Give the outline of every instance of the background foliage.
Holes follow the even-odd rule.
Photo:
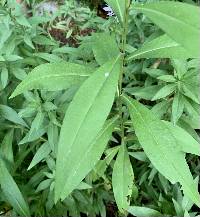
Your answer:
[[[105,84],[106,77],[111,75],[112,67],[120,68],[120,58],[115,63],[111,57],[117,57],[121,46],[121,38],[122,30],[116,16],[103,19],[100,10],[101,1],[58,1],[49,8],[41,4],[42,1],[27,0],[20,4],[13,0],[2,0],[0,4],[0,185],[0,215],[23,216],[123,216],[131,215],[138,216],[189,216],[194,217],[200,214],[198,207],[184,194],[179,183],[171,184],[171,180],[157,170],[142,144],[149,132],[141,129],[139,117],[133,121],[134,129],[129,114],[133,120],[131,109],[141,108],[134,100],[126,107],[129,98],[124,96],[125,103],[121,109],[123,113],[123,123],[126,134],[124,145],[121,140],[120,126],[115,115],[119,109],[117,100],[111,105],[114,99],[115,89],[111,80]],[[191,173],[195,179],[193,185],[197,188],[199,181],[200,165],[199,154],[196,144],[200,141],[199,136],[199,58],[195,51],[197,44],[192,40],[182,35],[180,40],[184,45],[190,40],[186,51],[181,44],[177,44],[164,34],[163,26],[153,24],[159,19],[149,19],[147,14],[141,14],[139,6],[137,11],[132,2],[129,13],[127,40],[124,47],[126,54],[122,84],[123,93],[139,101],[150,110],[141,109],[144,118],[149,115],[152,119],[156,118],[171,122],[186,131],[176,132],[180,139],[179,144],[184,144],[183,152],[192,153],[186,155],[186,160],[189,166]],[[63,143],[70,138],[77,120],[73,122],[73,117],[66,122],[71,124],[65,132],[60,131],[66,111],[71,115],[77,116],[85,112],[84,107],[77,107],[77,102],[85,104],[88,96],[92,98],[101,86],[101,81],[105,86],[104,93],[109,89],[109,94],[103,94],[108,99],[103,98],[97,102],[91,110],[106,117],[107,111],[103,103],[106,99],[112,109],[102,131],[100,125],[104,118],[97,119],[95,126],[100,136],[94,141],[90,141],[91,149],[97,140],[100,148],[104,151],[94,152],[90,155],[81,156],[78,152],[87,154],[87,150],[80,145],[73,156],[68,153],[68,149],[64,146],[60,153],[58,147],[59,135],[63,136]],[[73,166],[80,161],[79,173],[81,178],[75,183],[73,179],[68,179],[68,187],[75,188],[61,203],[60,199],[55,205],[54,197],[56,170],[56,156],[64,156],[70,155],[72,159],[68,162],[68,174],[74,175]],[[187,22],[180,29],[188,28],[187,32],[193,31],[192,27],[188,31],[194,20],[192,13],[190,17],[186,17]],[[92,166],[82,159],[92,159],[92,155],[100,159],[100,152],[104,153],[99,161],[93,160],[93,170],[88,169]],[[84,127],[80,135],[81,141],[87,141],[86,135],[92,133],[86,131]],[[85,101],[76,95],[77,91],[88,94]],[[64,186],[66,180],[57,184],[60,191],[67,192]],[[168,136],[161,128],[154,136],[161,135],[167,140]],[[101,77],[95,77],[94,72],[99,65],[99,72],[106,73]],[[184,0],[189,6],[194,5],[198,6],[198,1]],[[177,159],[173,159],[181,167],[186,164]],[[57,80],[51,78],[58,71]],[[60,177],[67,175],[60,169]],[[139,2],[160,2],[155,0]],[[162,125],[161,122],[156,122],[155,126]],[[146,118],[145,124],[151,119]],[[112,7],[112,1],[108,1]],[[157,155],[161,154],[158,149]],[[69,74],[65,71],[67,67]]]

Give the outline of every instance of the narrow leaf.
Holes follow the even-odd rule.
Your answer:
[[[18,115],[16,111],[10,107],[6,105],[0,105],[0,115],[4,117],[2,118],[4,118],[14,123],[19,124],[23,126],[26,126],[27,128],[27,125],[22,118]]]
[[[197,190],[192,176],[186,161],[185,158],[185,154],[182,150],[182,147],[178,143],[172,132],[168,128],[167,126],[154,115],[155,114],[138,102],[126,96],[123,97],[123,98],[128,106],[130,114],[132,120],[136,135],[139,141],[143,148],[145,153],[155,168],[173,184],[179,182],[182,186],[184,194],[188,196],[197,206],[200,206],[200,196]]]
[[[165,34],[156,38],[151,41],[145,43],[142,47],[135,51],[130,54],[129,55],[126,59],[128,61],[135,60],[133,59],[150,58],[183,58],[196,57],[196,55],[193,55],[191,54],[182,46]]]
[[[69,88],[71,86],[83,81],[90,76],[93,70],[92,68],[86,67],[82,65],[74,64],[75,63],[61,62],[63,63],[59,63],[43,64],[41,65],[32,70],[28,75],[17,87],[13,93],[10,97],[11,98],[12,98],[28,90],[37,89],[52,91],[60,90]]]
[[[5,136],[0,146],[0,153],[2,154],[2,158],[11,164],[13,164],[14,160],[13,154],[13,150],[12,146],[13,140],[14,129],[13,129],[9,131]]]
[[[128,209],[128,212],[133,215],[139,217],[153,217],[162,216],[162,214],[156,210],[146,207],[132,206],[131,205]]]
[[[113,190],[115,198],[118,208],[122,213],[126,210],[127,210],[130,204],[130,198],[132,194],[132,192],[134,176],[132,167],[127,150],[125,145],[123,144],[122,144],[119,150],[119,152],[116,159],[113,170],[112,179]]]
[[[105,121],[109,113],[113,103],[117,86],[121,63],[121,57],[117,58],[106,63],[101,67],[89,78],[85,81],[76,94],[69,107],[66,113],[61,130],[59,143],[58,146],[58,150],[56,168],[55,202],[60,198],[63,199],[68,196],[71,192],[80,182],[93,166],[94,162],[91,164],[90,160],[85,162],[88,167],[85,173],[84,170],[79,168],[80,155],[82,159],[85,154],[91,154],[86,152],[102,128]],[[78,173],[83,170],[83,175]],[[88,159],[86,155],[86,159]]]
[[[39,163],[41,161],[48,156],[51,151],[51,150],[50,146],[48,142],[45,142],[37,151],[34,156],[27,170],[29,170]]]
[[[30,213],[29,208],[23,197],[23,196],[19,189],[17,185],[8,171],[1,157],[0,158],[0,182],[1,188],[5,196],[8,201],[19,215],[24,216],[30,216]]]
[[[198,48],[199,42],[200,29],[199,22],[200,18],[199,7],[189,4],[179,2],[167,1],[163,1],[159,2],[153,2],[145,4],[136,4],[132,7],[136,10],[145,14],[149,18],[165,32],[174,40],[178,43],[182,45],[192,56],[199,56],[199,46]]]
[[[176,88],[177,84],[175,83],[171,84],[169,84],[161,88],[155,95],[152,99],[152,101],[160,99],[165,97],[171,94]]]
[[[184,99],[182,94],[178,91],[175,95],[173,100],[172,107],[172,119],[174,124],[176,124],[179,119],[181,116],[183,112],[184,108]]]

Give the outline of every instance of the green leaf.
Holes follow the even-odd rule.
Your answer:
[[[127,93],[128,93],[137,97],[148,100],[151,100],[156,93],[160,90],[161,86],[159,85],[150,85],[152,86],[142,87],[137,87],[127,88],[125,89]]]
[[[197,57],[196,55],[192,55],[183,47],[179,44],[173,40],[168,36],[166,34],[156,38],[151,41],[147,42],[146,43],[142,45],[142,47],[135,51],[130,54],[129,55],[126,59],[128,61],[135,60],[133,59],[150,58],[184,58]]]
[[[58,56],[54,54],[45,53],[39,52],[41,53],[34,53],[33,56],[38,57],[47,61],[51,63],[55,63],[64,62],[64,60]]]
[[[47,37],[43,35],[37,35],[37,36],[33,38],[33,42],[40,45],[55,46],[56,44],[56,42],[54,40]]]
[[[22,15],[17,17],[16,18],[17,23],[19,23],[19,24],[27,27],[31,27],[31,26],[25,16]]]
[[[185,101],[182,94],[178,91],[175,95],[173,100],[172,107],[172,119],[174,124],[176,124],[179,119],[183,113],[184,107],[184,101]]]
[[[114,164],[112,176],[112,183],[114,195],[119,210],[122,214],[125,210],[127,210],[130,204],[130,200],[131,198],[134,179],[134,176],[132,167],[127,150],[126,145],[122,144],[119,150],[116,160]]]
[[[183,82],[181,86],[183,94],[191,99],[198,104],[200,104],[199,93],[199,87],[194,86],[196,85],[191,85],[184,82]],[[198,82],[198,79],[197,80]]]
[[[175,91],[177,84],[175,83],[176,84],[172,83],[174,84],[169,84],[163,87],[156,93],[152,99],[152,101],[160,99],[165,97],[169,95],[173,92]]]
[[[32,168],[48,156],[51,151],[51,150],[50,146],[48,142],[45,142],[37,151],[34,156],[27,170],[30,170]]]
[[[200,196],[197,190],[192,176],[186,161],[185,158],[185,154],[182,150],[182,148],[177,141],[170,129],[161,121],[148,109],[137,101],[130,98],[125,95],[123,98],[128,106],[130,114],[132,120],[136,135],[140,143],[143,148],[145,153],[150,160],[154,167],[173,184],[179,182],[182,186],[184,194],[188,196],[196,205],[200,207]]]
[[[93,35],[93,40],[94,40],[92,48],[93,48],[93,51],[95,58],[99,64],[100,65],[101,65],[110,60],[117,57],[119,54],[120,53],[114,35],[111,36],[109,33],[98,33]]]
[[[125,4],[126,0],[105,0],[105,1],[113,10],[117,16],[120,22],[123,23],[124,21],[126,2]]]
[[[157,78],[157,79],[167,82],[171,83],[176,82],[176,78],[174,76],[170,75],[163,75],[158,77]]]
[[[146,207],[134,206],[130,206],[127,211],[131,214],[138,217],[151,217],[162,216],[162,214],[156,210]]]
[[[183,210],[180,204],[173,198],[172,199],[174,206],[177,216],[183,216]]]
[[[0,148],[0,152],[2,156],[2,157],[5,161],[11,163],[9,164],[13,164],[14,163],[13,150],[12,145],[13,141],[13,137],[14,131],[13,129],[11,130],[7,133],[6,133],[4,138],[1,144]]]
[[[185,48],[190,54],[190,55],[198,57],[199,55],[199,39],[200,31],[199,22],[200,18],[199,7],[189,4],[179,2],[167,1],[162,1],[160,2],[154,2],[143,4],[137,4],[133,5],[134,9],[145,14],[149,18],[165,32],[174,40]]]
[[[15,61],[23,59],[23,58],[17,55],[13,55],[15,54],[11,55],[13,54],[5,56],[6,61],[15,62]]]
[[[144,69],[144,72],[151,76],[153,78],[159,78],[157,77],[165,75],[168,73],[164,70],[163,70],[155,68],[148,68]]]
[[[168,101],[166,100],[164,100],[160,102],[153,106],[151,110],[160,120],[167,111],[170,105]]]
[[[28,205],[25,201],[23,197],[23,196],[14,180],[8,171],[1,157],[0,158],[0,182],[1,188],[5,196],[8,201],[12,206],[17,213],[22,216],[31,216],[30,213]]]
[[[42,181],[38,186],[36,190],[36,192],[42,191],[50,187],[51,183],[52,183],[52,179],[47,179],[43,181]]]
[[[74,165],[71,165],[71,168],[68,169],[69,173],[67,174],[66,179],[64,185],[65,187],[63,192],[62,187],[63,186],[58,187],[62,190],[61,197],[62,200],[66,198],[71,191],[75,189],[90,171],[94,168],[96,164],[99,160],[104,151],[107,144],[111,136],[118,117],[116,117],[106,122],[103,128],[93,140],[87,147],[83,147],[78,149],[79,153],[83,153],[80,160],[80,156],[74,153],[70,156],[70,160],[73,156],[73,159]],[[57,182],[58,185],[61,182],[59,174],[56,174]],[[60,168],[56,167],[58,172]]]
[[[83,81],[90,76],[93,70],[91,68],[76,64],[72,63],[62,62],[63,63],[58,63],[44,64],[37,67],[31,71],[28,75],[17,87],[13,93],[10,98],[12,98],[28,90],[37,89],[52,91],[60,90],[69,88],[71,86]]]
[[[175,73],[173,74],[178,75],[176,76],[180,79],[179,80],[187,73],[188,69],[188,62],[185,60],[179,57],[181,59],[172,59],[171,62],[175,70]]]
[[[80,160],[80,156],[84,156],[87,152],[93,141],[102,128],[105,121],[109,113],[113,103],[117,86],[121,64],[121,57],[117,58],[106,63],[102,66],[86,80],[77,92],[69,106],[66,113],[61,130],[58,148],[56,171],[55,202],[61,197],[62,200],[67,197],[71,192],[80,182],[89,171],[88,170],[94,167],[89,161],[85,162],[91,166],[81,175],[77,171],[77,164]],[[84,168],[81,167],[84,172]]]
[[[2,87],[5,88],[7,86],[8,82],[8,69],[5,67],[3,67],[1,73],[1,79]]]
[[[24,41],[27,45],[33,49],[35,49],[34,44],[33,46],[32,40],[29,34],[25,34],[24,37]]]
[[[188,153],[194,154],[200,156],[200,145],[190,134],[180,127],[179,126],[175,126],[170,122],[166,121],[162,121],[170,131],[173,136],[176,140],[177,143],[181,148],[183,152]]]
[[[0,115],[4,117],[2,118],[4,118],[14,123],[19,124],[23,126],[27,127],[27,125],[24,121],[17,113],[17,112],[10,107],[5,105],[0,105]]]

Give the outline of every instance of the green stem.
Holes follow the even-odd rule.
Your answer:
[[[124,140],[124,131],[123,114],[123,110],[122,112],[123,105],[121,97],[122,93],[122,86],[124,70],[125,62],[125,53],[127,37],[128,29],[128,24],[129,6],[131,4],[127,3],[130,1],[128,0],[126,0],[125,5],[125,13],[123,26],[122,41],[122,49],[121,47],[122,53],[122,60],[120,76],[118,85],[119,93],[118,105],[120,118],[121,122],[120,125],[121,131],[121,135],[122,143]]]

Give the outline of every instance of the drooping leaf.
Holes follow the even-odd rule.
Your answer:
[[[149,18],[165,32],[174,40],[185,48],[190,54],[190,55],[198,57],[199,55],[199,46],[198,48],[200,38],[199,37],[200,33],[200,29],[199,22],[200,18],[199,7],[189,4],[179,2],[167,1],[154,2],[143,4],[134,4],[133,7],[136,10],[145,14]]]
[[[4,118],[14,123],[19,124],[23,126],[26,126],[27,128],[27,125],[23,119],[19,116],[15,110],[10,107],[6,105],[0,105],[0,115],[4,117],[2,118]]]
[[[43,64],[41,65],[32,70],[28,75],[17,87],[13,93],[10,98],[12,98],[24,92],[25,91],[35,89],[39,89],[51,91],[55,91],[69,88],[71,86],[83,81],[90,76],[93,70],[93,69],[90,68],[85,66],[72,63],[64,62],[60,63]]]
[[[132,192],[134,177],[132,166],[129,157],[126,146],[123,143],[120,148],[114,165],[112,177],[112,182],[114,195],[118,208],[122,213],[126,210],[127,210],[130,204],[130,198],[132,194]]]
[[[128,61],[135,60],[133,59],[148,58],[185,58],[196,57],[196,55],[193,55],[191,54],[182,46],[165,34],[156,38],[151,41],[147,42],[141,47],[137,50],[131,53],[126,59]]]
[[[30,216],[30,213],[28,205],[24,199],[23,196],[14,180],[8,171],[2,158],[0,156],[0,182],[1,188],[7,200],[12,206],[19,215],[24,216]]]
[[[161,213],[156,210],[146,207],[132,206],[131,205],[128,209],[128,212],[133,215],[139,217],[151,217],[164,216]]]
[[[121,23],[123,23],[125,14],[125,11],[126,7],[125,9],[126,3],[125,4],[126,0],[105,0],[106,3],[112,8],[114,12],[117,16]]]
[[[93,51],[95,58],[99,64],[100,65],[101,65],[110,60],[117,57],[119,54],[120,53],[114,35],[110,35],[109,33],[98,33],[93,35],[93,47],[92,45]]]
[[[58,147],[56,168],[55,202],[60,198],[64,199],[80,182],[88,172],[88,168],[81,177],[79,173],[74,173],[80,168],[76,168],[81,156],[88,152],[87,151],[93,141],[102,128],[105,121],[109,113],[113,103],[118,81],[121,63],[121,57],[116,58],[116,59],[109,61],[102,66],[89,78],[85,81],[76,94],[68,108],[62,125]],[[90,166],[90,162],[87,162]]]
[[[145,153],[155,168],[173,184],[179,182],[182,186],[184,194],[188,196],[197,206],[200,206],[200,196],[197,190],[192,176],[186,161],[185,158],[185,153],[183,152],[181,147],[176,139],[173,134],[164,123],[157,118],[151,111],[137,101],[130,98],[126,96],[122,97],[128,106],[130,114],[132,120],[136,135],[139,141],[143,148]]]

